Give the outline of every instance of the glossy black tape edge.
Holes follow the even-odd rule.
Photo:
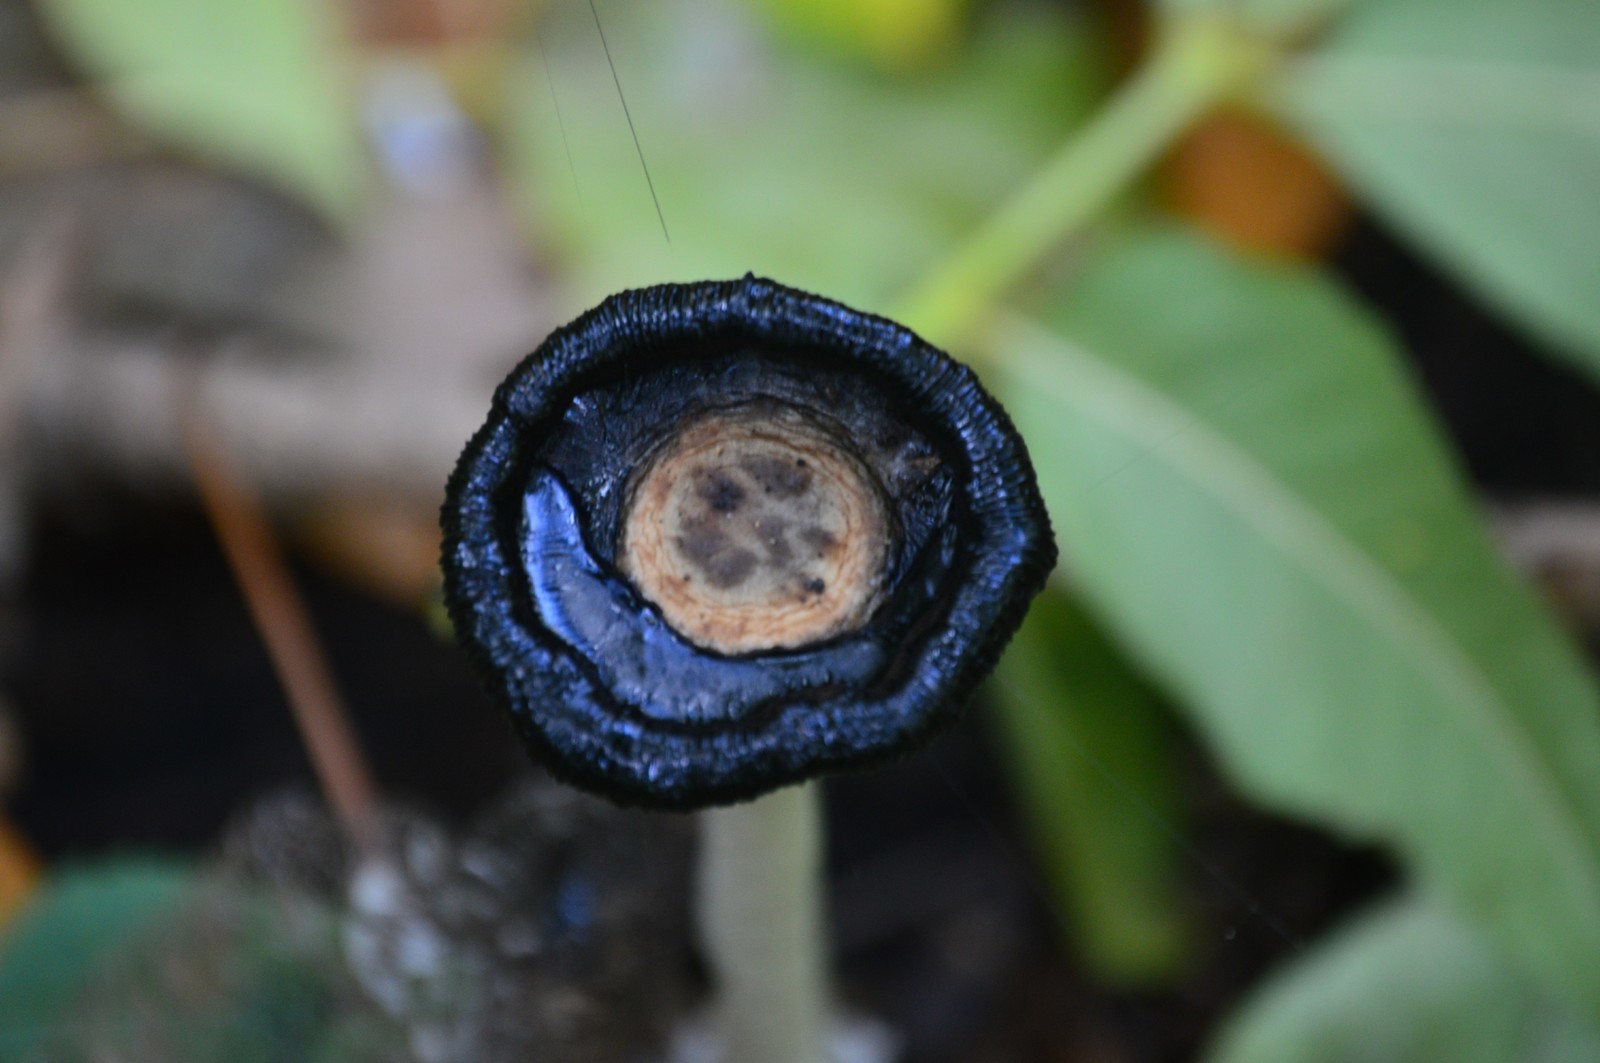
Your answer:
[[[664,285],[619,293],[555,332],[512,371],[496,391],[489,419],[468,443],[448,485],[442,517],[445,600],[456,631],[492,697],[507,711],[531,753],[557,777],[625,804],[687,810],[744,800],[832,769],[879,763],[915,749],[958,715],[978,683],[988,675],[1056,561],[1054,538],[1024,445],[1009,418],[968,369],[894,322],[748,275],[740,280]],[[658,728],[622,712],[553,635],[519,619],[518,556],[505,537],[505,513],[520,510],[517,470],[525,468],[540,424],[557,415],[582,382],[626,367],[630,360],[701,341],[724,342],[732,339],[775,350],[825,350],[897,389],[917,415],[918,426],[968,463],[961,478],[973,524],[972,563],[940,629],[925,635],[901,684],[870,699],[854,693],[788,707],[761,727],[698,735]]]

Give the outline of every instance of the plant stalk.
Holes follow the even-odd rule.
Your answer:
[[[935,344],[945,345],[966,338],[984,319],[1000,297],[1123,190],[1212,105],[1241,88],[1261,72],[1268,57],[1267,47],[1229,20],[1213,12],[1175,19],[1164,28],[1151,55],[1101,110],[963,243],[943,257],[889,316],[905,323]]]
[[[819,785],[810,783],[780,790],[749,803],[708,810],[702,814],[697,901],[701,934],[715,986],[715,1025],[725,1063],[824,1063],[828,1003],[821,893]]]

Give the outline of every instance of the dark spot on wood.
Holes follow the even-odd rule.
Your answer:
[[[758,559],[754,553],[744,548],[736,548],[713,556],[704,567],[707,577],[713,585],[721,589],[728,589],[738,585],[746,580],[757,565]]]
[[[810,490],[813,476],[805,467],[803,459],[792,464],[777,457],[767,456],[750,457],[741,462],[741,467],[767,495],[782,499],[793,498]]]
[[[713,511],[724,514],[732,513],[738,509],[746,497],[746,490],[725,471],[721,469],[710,469],[700,480],[696,488],[696,493]]]
[[[759,559],[752,551],[732,543],[717,525],[707,520],[685,524],[684,533],[676,538],[675,542],[682,556],[699,570],[710,584],[725,591],[747,580]]]
[[[826,583],[821,579],[815,578],[808,581],[804,584],[804,588],[808,593],[819,595],[825,591],[826,587]]]
[[[816,551],[818,556],[823,556],[832,550],[837,544],[835,536],[825,528],[818,526],[812,526],[805,529],[801,534],[802,541]]]

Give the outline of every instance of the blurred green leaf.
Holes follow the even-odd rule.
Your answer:
[[[758,272],[865,307],[882,307],[1027,175],[1088,108],[1100,80],[1091,37],[1054,11],[1009,8],[983,21],[968,49],[934,74],[903,80],[772,52],[741,7],[710,0],[602,6],[605,30],[672,240],[664,240],[604,55],[587,11],[557,6],[543,36],[547,67],[536,49],[510,97],[509,131],[512,165],[543,247],[562,259],[574,306],[587,306],[620,287]]]
[[[1268,39],[1293,39],[1326,24],[1347,8],[1367,0],[1163,0],[1163,6],[1170,12],[1181,14],[1201,12],[1216,12],[1237,20],[1242,25]]]
[[[341,953],[337,915],[322,902],[290,889],[274,891],[258,883],[156,863],[131,862],[69,873],[52,882],[12,935],[0,943],[0,1059],[73,1063],[115,1059],[179,1059],[205,1063],[305,1063],[397,1058],[403,1031],[373,1008],[355,988]]]
[[[171,862],[133,860],[57,872],[11,926],[0,930],[0,1060],[22,1059],[50,1031],[67,1023],[71,1006],[103,962],[173,910],[193,888],[194,876],[187,867]]]
[[[915,67],[947,52],[957,41],[961,21],[972,0],[747,0],[764,13],[788,37],[822,46],[836,53],[866,58],[889,68]]]
[[[1225,1028],[1207,1057],[1210,1063],[1592,1063],[1600,1060],[1600,1033],[1507,967],[1502,956],[1452,914],[1425,899],[1395,901],[1363,917],[1267,984]]]
[[[1188,957],[1192,929],[1182,904],[1179,853],[1168,834],[1184,821],[1171,750],[1174,738],[1157,699],[1084,613],[1065,596],[1052,590],[1036,601],[1001,664],[993,689],[1000,699],[996,720],[1023,808],[1027,814],[1069,935],[1090,966],[1108,983],[1136,986],[1159,984],[1178,974]]]
[[[133,120],[176,146],[265,178],[337,218],[355,207],[361,176],[361,148],[353,111],[326,9],[310,0],[40,0],[40,9],[65,48],[110,100]]]
[[[1357,8],[1313,55],[1296,64],[1275,91],[1284,112],[1339,168],[1376,209],[1502,310],[1600,374],[1600,302],[1594,291],[1600,263],[1600,4],[1579,0],[1390,0]]]
[[[1391,342],[1356,306],[1314,272],[1247,262],[1189,235],[1156,231],[1122,243],[1097,260],[1040,327],[1017,322],[1005,330],[996,379],[1033,451],[1073,582],[1141,661],[1180,695],[1240,786],[1271,806],[1393,845],[1530,969],[1600,1012],[1600,698],[1569,642],[1498,560],[1437,436],[1401,374]]]

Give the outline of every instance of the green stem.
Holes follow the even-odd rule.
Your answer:
[[[1170,25],[1147,61],[1102,110],[964,243],[942,259],[891,315],[937,344],[960,340],[982,321],[1000,297],[1076,229],[1091,218],[1130,183],[1208,108],[1259,73],[1266,51],[1230,21],[1207,14],[1183,19]]]

